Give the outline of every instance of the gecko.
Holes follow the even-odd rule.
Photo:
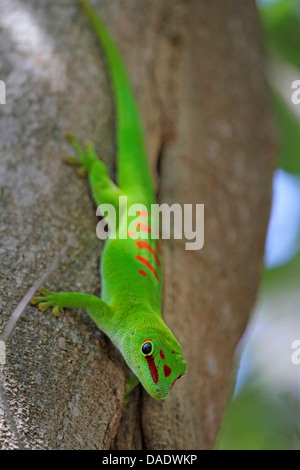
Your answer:
[[[158,400],[165,399],[175,382],[186,373],[186,365],[179,343],[164,321],[161,314],[162,294],[162,256],[159,237],[152,237],[150,218],[151,205],[156,203],[154,183],[150,169],[140,115],[127,70],[118,47],[95,9],[85,0],[78,1],[100,43],[106,61],[115,103],[117,154],[116,184],[110,177],[106,165],[99,159],[91,141],[82,146],[73,134],[69,132],[68,136],[77,156],[67,156],[67,162],[76,166],[80,175],[87,176],[90,185],[92,196],[97,206],[104,204],[111,204],[119,215],[115,238],[109,237],[105,240],[100,267],[101,287],[101,298],[90,294],[73,292],[52,292],[42,286],[39,290],[40,294],[33,297],[31,303],[38,306],[42,312],[51,307],[54,314],[58,316],[67,308],[80,308],[85,310],[98,326],[121,352],[132,373],[126,384],[126,398],[137,384],[141,383],[150,396]],[[127,196],[128,206],[138,203],[147,209],[137,212],[138,219],[127,213],[127,218],[119,204],[120,196]],[[129,225],[135,220],[139,220],[132,233],[128,233]],[[120,237],[124,230],[128,236]]]

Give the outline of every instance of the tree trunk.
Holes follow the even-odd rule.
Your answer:
[[[159,203],[205,204],[205,244],[201,251],[186,251],[183,240],[164,240],[163,245],[164,284],[163,316],[182,346],[188,369],[186,376],[176,384],[165,401],[155,401],[139,387],[132,394],[127,410],[123,410],[123,397],[128,370],[121,356],[83,311],[68,311],[58,318],[28,305],[8,340],[6,363],[1,370],[5,396],[18,432],[18,437],[4,403],[0,415],[0,442],[3,449],[22,447],[33,449],[201,449],[212,448],[229,393],[234,350],[244,330],[258,288],[270,203],[271,179],[274,162],[274,133],[265,74],[258,17],[254,1],[218,0],[102,0],[94,3],[118,43],[128,68],[141,111],[151,164],[156,181]],[[97,221],[87,182],[78,178],[73,169],[64,164],[64,155],[70,151],[64,132],[71,129],[80,140],[93,140],[99,154],[114,175],[115,159],[114,108],[105,63],[94,35],[74,0],[31,0],[16,2],[0,0],[1,21],[1,58],[0,79],[6,83],[6,105],[0,105],[1,159],[1,331],[3,331],[15,307],[37,278],[47,271],[53,259],[58,256],[57,266],[45,283],[51,290],[88,292],[100,295],[98,264],[102,246],[95,233]]]

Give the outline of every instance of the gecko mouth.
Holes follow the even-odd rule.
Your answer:
[[[171,389],[177,380],[178,380],[182,377],[181,373],[173,382],[170,387],[169,390],[171,390]]]

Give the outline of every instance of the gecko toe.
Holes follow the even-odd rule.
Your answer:
[[[59,305],[55,305],[52,310],[53,314],[57,317],[59,317],[62,312],[63,314],[63,308],[58,306]]]
[[[39,292],[43,295],[50,295],[53,293],[45,288],[46,287],[41,286],[38,288],[38,292]]]
[[[51,302],[40,302],[38,305],[39,310],[42,310],[40,311],[45,312],[48,308],[52,306]]]
[[[77,157],[75,157],[71,155],[67,155],[65,158],[66,163],[70,164],[71,165],[80,165],[81,163],[80,159]]]

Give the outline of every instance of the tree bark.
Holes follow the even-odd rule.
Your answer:
[[[164,240],[163,245],[164,287],[163,316],[182,346],[188,369],[186,376],[175,385],[166,401],[154,401],[139,386],[132,394],[127,410],[123,410],[123,397],[128,370],[121,356],[83,311],[68,311],[58,318],[28,306],[8,340],[6,364],[1,371],[5,394],[19,434],[18,441],[4,405],[0,414],[0,444],[3,449],[22,447],[33,449],[203,449],[212,448],[229,393],[234,350],[245,328],[258,288],[270,202],[272,173],[274,162],[274,136],[258,17],[254,1],[216,0],[126,0],[94,0],[94,4],[118,43],[128,68],[142,115],[150,161],[156,181],[159,203],[205,204],[205,244],[201,251],[185,251],[184,240]],[[101,246],[95,231],[97,221],[87,182],[78,178],[73,169],[64,164],[63,156],[70,151],[64,132],[71,129],[80,140],[90,139],[114,176],[115,168],[114,108],[105,62],[89,25],[73,0],[23,1],[0,0],[1,22],[1,61],[0,78],[6,82],[6,105],[0,105],[1,159],[1,332],[21,298],[58,255],[59,262],[46,283],[51,290],[88,292],[100,295],[98,267]]]

